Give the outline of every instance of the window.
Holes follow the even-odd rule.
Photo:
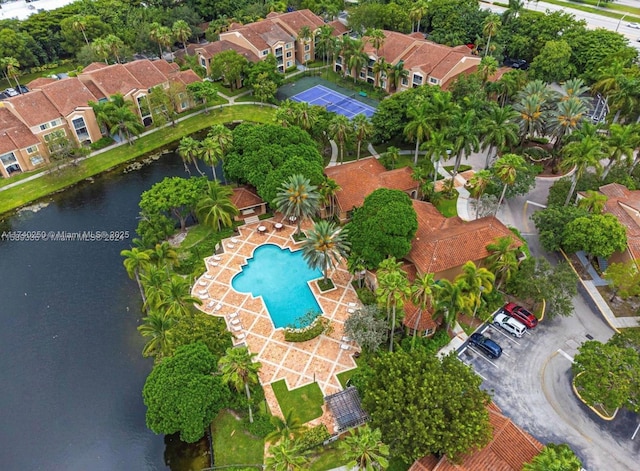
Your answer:
[[[65,137],[66,135],[64,129],[60,129],[52,132],[43,136],[46,142],[49,142],[56,139]]]
[[[13,152],[11,152],[0,155],[0,161],[4,166],[5,168],[9,166],[17,163],[17,160]]]
[[[37,144],[33,146],[27,147],[26,150],[27,153],[30,154],[36,153],[38,150]]]
[[[293,52],[290,51],[286,52],[286,56],[287,58],[291,58],[292,57],[292,53]]]
[[[44,159],[42,156],[38,155],[30,157],[30,161],[32,165],[36,166],[41,164],[44,163]]]
[[[408,79],[405,77],[403,77],[402,80],[402,85],[406,86],[407,84],[408,86]]]
[[[305,44],[304,49],[304,51],[310,51],[310,46],[309,44]]]
[[[78,138],[80,142],[90,139],[90,137],[84,120],[81,116],[72,120],[72,124]]]
[[[363,79],[366,77],[364,72],[361,71],[359,74],[359,77]]]
[[[310,60],[310,54],[305,54],[304,56],[304,60],[306,61]]]
[[[262,56],[264,56],[268,55],[269,51],[270,50],[263,50],[262,52]]]
[[[293,65],[292,61],[287,61],[286,66],[288,68],[292,66]]]
[[[182,110],[186,109],[188,106],[188,102],[186,101],[182,101],[180,105]]]
[[[433,84],[437,84],[438,83],[438,79],[434,78],[435,77],[430,77],[429,79],[429,83]]]
[[[50,128],[50,123],[44,123],[39,126],[40,130],[43,131]]]
[[[280,57],[284,54],[283,53],[282,47],[280,47],[276,49],[275,52],[276,57]]]
[[[413,84],[418,85],[422,85],[423,81],[423,77],[421,75],[415,74],[413,76]]]
[[[204,57],[200,57],[200,62],[201,66],[206,68],[206,59]]]
[[[286,49],[291,49],[292,45],[292,43],[287,43],[285,46]]]

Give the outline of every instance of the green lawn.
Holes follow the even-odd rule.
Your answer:
[[[618,19],[620,19],[626,14],[625,21],[630,22],[640,22],[640,16],[637,17],[628,15],[628,13],[633,13],[638,14],[638,9],[633,7],[627,7],[620,5],[607,5],[601,2],[600,8],[596,8],[593,6],[583,4],[592,2],[561,1],[563,0],[544,0],[548,3],[573,9],[596,14],[602,16]],[[494,5],[508,7],[507,2],[494,2]],[[532,11],[535,11],[535,7],[529,6],[525,9]],[[622,12],[621,14],[611,10],[617,10]],[[597,1],[593,0],[593,5],[597,4]],[[606,6],[606,10],[601,7]],[[542,7],[538,11],[542,11]]]
[[[215,463],[216,467],[232,465],[262,465],[264,458],[264,441],[249,434],[245,429],[241,420],[237,420],[231,412],[227,411],[222,411],[213,421],[211,429],[213,440]]]
[[[317,383],[314,383],[289,391],[284,380],[271,384],[279,404],[284,414],[290,409],[293,409],[302,423],[306,423],[322,415],[322,405],[324,402],[323,395]]]
[[[337,442],[330,445],[319,449],[320,452],[312,454],[310,458],[310,462],[309,471],[327,471],[347,464],[349,462],[342,455],[337,446]]]
[[[345,388],[348,381],[355,373],[357,370],[357,368],[353,368],[355,369],[348,370],[338,374],[337,377],[342,387]]]
[[[149,152],[177,141],[184,136],[191,134],[216,124],[242,120],[257,122],[270,122],[275,109],[268,107],[260,107],[253,105],[243,105],[216,109],[212,110],[208,115],[200,114],[187,119],[173,127],[169,126],[135,141],[133,145],[122,145],[98,155],[94,155],[77,166],[66,170],[60,173],[53,173],[2,192],[0,200],[0,214],[7,212],[79,182],[91,176],[97,175],[118,165],[144,155]]]
[[[243,88],[231,90],[230,88],[223,86],[221,81],[214,81],[216,82],[212,82],[215,87],[219,93],[221,93],[227,96],[236,96],[247,91],[249,89],[243,87]]]
[[[436,204],[436,208],[446,217],[452,217],[457,216],[457,204],[458,194],[457,191],[452,199],[443,198]]]

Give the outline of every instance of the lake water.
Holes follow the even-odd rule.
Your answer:
[[[169,154],[137,172],[102,177],[56,196],[47,207],[37,212],[23,212],[0,224],[0,231],[130,231],[129,239],[118,242],[20,242],[0,241],[0,345],[0,469],[9,471],[20,470],[110,471],[119,470],[165,470],[163,437],[155,435],[147,429],[141,391],[153,361],[140,356],[144,341],[136,330],[141,318],[139,292],[124,270],[119,252],[130,246],[137,223],[139,195],[166,176],[185,176],[182,162],[173,154]]]

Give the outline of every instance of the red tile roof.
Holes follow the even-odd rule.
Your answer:
[[[349,28],[341,22],[339,20],[335,20],[328,23],[329,26],[333,27],[332,35],[335,36],[341,36],[348,32]]]
[[[543,447],[541,443],[516,425],[508,418],[502,414],[500,409],[493,403],[487,406],[489,418],[493,431],[492,441],[483,449],[470,453],[457,465],[452,463],[445,457],[438,459],[432,455],[426,456],[413,464],[409,471],[521,471],[524,464],[529,462],[540,453]]]
[[[412,248],[406,258],[415,264],[420,273],[437,273],[461,266],[468,261],[478,262],[489,256],[486,246],[500,237],[508,236],[514,238],[515,243],[519,248],[522,244],[503,223],[493,216],[486,217],[472,221],[464,221],[458,217],[446,218],[430,203],[412,200],[413,206],[416,212],[418,223],[418,228],[412,243]]]
[[[292,42],[294,39],[293,34],[288,31],[281,25],[270,19],[266,19],[261,21],[256,22],[245,25],[238,25],[234,24],[230,26],[228,31],[220,34],[220,39],[224,40],[226,36],[238,34],[241,35],[259,51],[265,50],[279,42]]]
[[[618,183],[612,183],[599,188],[599,192],[609,197],[602,212],[614,215],[626,229],[627,241],[627,245],[633,259],[640,260],[640,190],[630,190]]]
[[[290,33],[296,37],[300,30],[304,26],[308,26],[312,32],[324,25],[324,21],[308,9],[304,9],[297,11],[282,13],[273,12],[267,15],[267,19],[272,20],[284,26],[285,29]]]
[[[94,82],[97,88],[107,97],[117,94],[126,95],[135,90],[149,88],[144,86],[121,64],[114,64],[104,68],[91,71],[80,75],[81,80],[85,82],[89,80]]]
[[[264,202],[251,188],[245,187],[239,187],[233,189],[233,195],[231,199],[232,202],[240,211],[251,208],[264,203]]]
[[[341,189],[335,196],[341,211],[346,212],[362,205],[366,196],[379,188],[397,189],[403,191],[409,191],[416,188],[417,183],[412,179],[412,170],[408,167],[387,171],[378,160],[373,157],[369,157],[356,161],[325,168],[326,175],[336,181]]]
[[[93,62],[85,67],[82,71],[86,73],[89,72],[107,67],[108,65],[102,62]]]
[[[195,50],[204,56],[203,57],[210,59],[218,53],[228,50],[234,50],[251,62],[258,62],[259,60],[258,56],[252,51],[229,41],[228,41],[222,39],[200,47]]]
[[[40,77],[28,83],[27,85],[30,90],[33,90],[41,87],[42,86],[56,81],[57,80],[49,77]]]
[[[14,108],[16,112],[29,127],[36,126],[62,117],[60,112],[41,90],[38,89],[25,94],[20,95],[6,99]]]
[[[202,80],[193,70],[190,69],[178,72],[172,79],[177,80],[181,82],[186,85],[196,82],[200,82]]]
[[[153,66],[161,72],[167,77],[169,77],[175,73],[179,72],[180,68],[179,65],[174,62],[169,62],[165,60],[156,60],[152,62]],[[198,45],[193,45],[194,49]],[[188,49],[191,45],[189,45]]]
[[[143,86],[141,87],[148,89],[167,81],[168,77],[157,68],[152,61],[146,59],[144,60],[138,60],[124,64],[124,68]]]
[[[49,100],[63,116],[67,116],[80,106],[86,106],[89,101],[97,101],[97,99],[87,87],[77,78],[68,78],[56,81],[41,87],[42,92],[46,95]]]
[[[17,117],[7,108],[0,105],[0,154],[2,154],[25,148],[34,145],[39,144],[39,140],[21,120]]]

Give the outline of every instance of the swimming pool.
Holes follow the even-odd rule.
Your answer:
[[[266,244],[257,248],[240,273],[234,276],[231,283],[233,288],[237,291],[251,294],[255,297],[262,296],[275,328],[281,328],[295,325],[297,320],[311,310],[321,313],[321,309],[307,283],[322,276],[321,270],[311,270],[303,258],[301,251],[292,252],[272,244]],[[301,324],[295,327],[303,327]]]

